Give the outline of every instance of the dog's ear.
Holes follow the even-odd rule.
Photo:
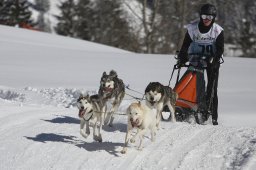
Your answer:
[[[107,75],[105,71],[104,71],[102,75],[102,77]]]
[[[151,87],[150,87],[152,83],[151,81],[147,86],[145,90],[145,93],[149,92]]]
[[[163,96],[164,94],[164,87],[161,83],[157,82],[156,83],[156,90],[162,94]]]
[[[112,70],[111,70],[109,74],[111,77],[117,77],[117,75],[116,71]]]
[[[90,98],[89,94],[87,93],[85,97],[88,98]]]
[[[126,115],[129,115],[130,113],[130,105],[126,110]]]
[[[83,95],[82,92],[77,100],[78,103],[83,97]]]

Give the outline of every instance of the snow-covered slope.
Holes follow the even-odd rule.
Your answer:
[[[144,143],[144,148],[141,152],[136,149],[138,141],[134,144],[130,144],[126,156],[120,153],[124,142],[127,117],[123,114],[128,105],[135,100],[127,95],[122,103],[112,128],[104,126],[102,134],[103,138],[103,143],[94,142],[91,135],[85,140],[79,133],[79,125],[78,112],[74,103],[81,92],[97,93],[101,74],[105,71],[116,70],[120,78],[133,89],[142,93],[149,82],[158,81],[164,84],[168,84],[174,61],[173,56],[161,55],[150,55],[136,54],[113,48],[83,41],[43,33],[4,26],[0,26],[0,118],[0,170],[9,170],[52,169],[56,170],[83,169],[185,169],[247,169],[252,170],[256,169],[256,117],[254,105],[256,100],[255,80],[254,76],[256,60],[227,57],[221,71],[219,90],[219,126],[213,126],[209,124],[202,126],[197,124],[162,122],[162,128],[156,133],[156,141],[152,144],[147,133]],[[131,94],[142,98],[141,94],[127,90],[127,94]]]

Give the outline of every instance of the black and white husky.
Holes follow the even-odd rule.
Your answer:
[[[89,136],[90,132],[89,123],[91,122],[93,125],[93,139],[96,141],[102,142],[102,137],[101,133],[104,116],[105,111],[106,113],[105,106],[105,102],[99,95],[95,95],[89,96],[88,94],[86,95],[80,95],[79,99],[77,101],[77,106],[79,110],[79,114],[78,115],[80,119],[80,134],[85,138],[87,138]],[[86,131],[84,131],[84,127],[86,124]],[[97,129],[97,134],[96,132]]]
[[[161,119],[163,109],[166,104],[171,112],[171,117],[173,122],[176,122],[175,113],[175,104],[178,97],[178,94],[172,90],[172,88],[165,86],[158,82],[152,82],[150,83],[149,83],[145,90],[146,102],[147,106],[148,106],[151,108],[155,108],[157,111],[157,124],[158,129],[160,128],[159,124]]]
[[[105,124],[108,124],[109,126],[113,126],[114,114],[118,109],[125,95],[125,86],[123,82],[118,76],[116,72],[117,71],[111,70],[109,74],[108,74],[105,72],[103,72],[100,82],[100,86],[99,91],[98,93],[100,97],[107,101],[111,101],[112,107],[110,111],[111,112],[106,113]]]

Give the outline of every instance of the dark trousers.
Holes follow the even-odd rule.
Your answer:
[[[207,77],[208,81],[207,86],[207,92],[206,96],[207,106],[211,112],[212,114],[212,119],[217,121],[218,117],[218,96],[217,91],[218,87],[219,69],[219,63],[218,65],[214,67],[212,66],[208,67],[207,70]]]

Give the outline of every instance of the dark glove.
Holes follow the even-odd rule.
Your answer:
[[[179,59],[178,59],[176,64],[177,68],[180,68],[184,66],[186,64],[183,62]]]
[[[215,69],[219,68],[220,64],[220,58],[215,56],[214,57],[210,57],[208,61],[208,65],[213,69]]]

